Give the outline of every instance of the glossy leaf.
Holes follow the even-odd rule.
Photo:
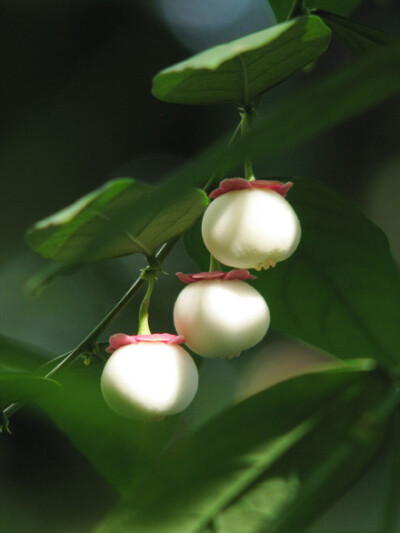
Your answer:
[[[276,501],[266,500],[275,521],[301,492],[302,486],[325,458],[321,448],[321,441],[328,443],[328,453],[333,453],[338,443],[347,438],[355,422],[386,392],[386,381],[374,373],[370,375],[356,372],[338,372],[304,376],[280,384],[245,401],[219,416],[164,456],[148,480],[138,485],[128,503],[121,505],[96,532],[100,533],[142,531],[150,533],[199,533],[212,522],[214,530],[218,531],[218,517],[225,510],[235,506],[246,493],[268,480],[275,490],[279,484],[281,499],[279,506]],[[368,438],[360,445],[363,450],[375,449],[376,440],[368,433]],[[343,472],[342,479],[354,479],[355,471]],[[355,452],[361,454],[358,441]]]
[[[10,372],[11,373],[0,373],[0,409],[3,409],[10,404],[18,401],[35,399],[51,393],[58,390],[59,386],[56,381],[42,377]]]
[[[255,97],[277,84],[321,55],[327,48],[330,38],[330,31],[317,16],[303,16],[296,19],[241,38],[231,42],[217,46],[161,71],[153,80],[153,95],[164,101],[191,104],[211,104],[233,102],[248,105]]]
[[[230,145],[228,136],[210,147],[183,167],[167,176],[167,182],[164,188],[164,194],[174,194],[178,191],[192,186],[204,186],[211,176],[225,176],[242,164],[246,158],[267,160],[284,152],[289,148],[308,140],[400,92],[400,78],[398,74],[398,66],[400,59],[400,48],[360,59],[349,66],[329,76],[298,94],[284,99],[254,122],[248,133]]]
[[[198,189],[186,191],[182,194],[177,193],[167,204],[160,190],[134,180],[127,178],[110,181],[99,189],[87,195],[63,210],[37,223],[27,234],[27,240],[32,249],[47,258],[67,262],[92,261],[136,253],[141,253],[151,256],[161,244],[177,236],[189,228],[203,212],[208,203],[206,194]],[[137,209],[147,196],[153,198],[152,207],[138,217]],[[105,241],[103,237],[105,233],[109,238]]]
[[[150,222],[156,211],[176,200],[176,196],[193,187],[205,185],[211,176],[216,175],[224,176],[242,163],[245,158],[254,158],[262,156],[264,160],[280,154],[290,147],[305,141],[384,100],[400,91],[400,78],[398,74],[398,65],[400,58],[400,49],[388,52],[376,54],[370,58],[363,58],[350,66],[330,76],[298,95],[285,99],[259,119],[248,133],[229,147],[227,137],[209,148],[182,168],[167,176],[165,185],[151,193],[142,196],[141,201],[135,203],[135,221],[132,221],[130,206],[121,209],[121,216],[118,222],[121,232],[128,222]],[[97,256],[114,245],[118,228],[107,227],[92,246],[99,249],[92,251],[92,255]],[[33,242],[32,231],[28,238],[33,246],[39,246],[40,242]]]
[[[398,74],[398,64],[400,60],[400,48],[388,52],[375,54],[371,57],[362,59],[335,74],[330,76],[298,95],[284,100],[256,121],[249,132],[229,146],[229,136],[214,144],[201,154],[190,161],[183,167],[167,176],[159,194],[145,197],[135,210],[137,218],[148,217],[157,202],[165,204],[173,200],[177,194],[191,187],[199,186],[204,187],[211,176],[225,176],[240,165],[247,158],[261,157],[265,160],[283,153],[288,148],[311,138],[356,115],[400,91],[400,78]],[[113,232],[103,235],[103,245],[114,238]]]
[[[364,25],[344,17],[322,10],[316,10],[315,13],[322,18],[331,29],[333,33],[339,39],[356,55],[361,55],[373,52],[378,48],[383,47],[388,47],[400,45],[400,39],[388,33],[369,26]]]

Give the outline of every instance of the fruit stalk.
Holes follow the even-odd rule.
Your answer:
[[[150,302],[156,278],[156,272],[158,272],[151,267],[148,270],[143,272],[142,277],[147,280],[148,286],[144,297],[141,303],[139,310],[139,318],[138,335],[151,334],[149,326],[149,310]]]
[[[251,125],[252,113],[251,109],[244,108],[240,110],[241,121],[240,124],[241,135],[245,135],[250,128]],[[254,181],[255,177],[252,165],[252,161],[246,158],[244,161],[244,169],[245,179],[249,181]]]

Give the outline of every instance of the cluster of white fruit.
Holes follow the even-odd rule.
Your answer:
[[[246,269],[266,269],[287,258],[294,252],[299,242],[301,233],[298,217],[284,197],[292,184],[275,181],[249,181],[239,178],[225,180],[210,196],[215,199],[206,210],[202,223],[202,235],[205,245],[212,256],[225,265],[236,268],[228,272],[210,272],[187,275],[178,273],[179,278],[187,285],[178,296],[174,309],[174,324],[179,336],[164,334],[130,336],[119,334],[111,337],[109,351],[114,352],[106,364],[102,375],[101,386],[104,399],[113,410],[125,417],[138,418],[157,418],[180,412],[188,406],[196,394],[198,383],[198,373],[192,358],[179,344],[183,342],[197,354],[206,357],[232,357],[260,342],[267,332],[270,321],[269,309],[263,297],[244,281],[255,278]]]

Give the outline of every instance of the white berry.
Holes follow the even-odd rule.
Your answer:
[[[284,197],[274,190],[262,189],[247,189],[245,190],[235,190],[222,195],[215,199],[206,210],[202,222],[202,235],[205,245],[211,254],[223,264],[237,268],[254,268],[258,270],[272,266],[290,256],[296,249],[300,240],[301,232],[299,221],[293,209]]]
[[[134,344],[129,344],[117,349],[111,356],[105,365],[101,379],[101,388],[104,399],[111,409],[120,415],[129,418],[157,418],[178,413],[186,408],[192,401],[196,393],[198,385],[198,374],[196,366],[191,356],[181,346],[159,342],[141,342]]]
[[[239,355],[241,351],[249,348],[261,341],[268,329],[270,321],[269,309],[265,301],[258,291],[243,281],[237,280],[204,280],[188,284],[178,296],[174,309],[174,321],[177,332],[185,337],[185,344],[197,354],[207,357],[230,357]]]

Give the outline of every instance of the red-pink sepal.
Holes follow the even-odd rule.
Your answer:
[[[112,353],[119,348],[126,345],[139,343],[140,342],[162,342],[166,344],[181,344],[185,341],[183,335],[173,335],[168,333],[156,334],[152,334],[134,335],[130,336],[122,333],[117,334],[113,335],[109,338],[109,345],[106,350],[107,352]]]
[[[225,179],[221,182],[219,187],[210,193],[210,198],[214,199],[226,193],[237,190],[252,189],[266,189],[273,190],[281,195],[285,197],[288,192],[293,185],[292,181],[284,183],[276,180],[257,180],[251,181],[241,178],[231,178],[229,179]]]
[[[251,279],[256,279],[256,276],[252,275],[248,270],[242,269],[236,269],[228,272],[217,271],[211,272],[203,272],[191,274],[184,274],[180,272],[176,273],[178,277],[182,282],[187,284],[199,281],[210,280],[241,280],[243,281]]]

